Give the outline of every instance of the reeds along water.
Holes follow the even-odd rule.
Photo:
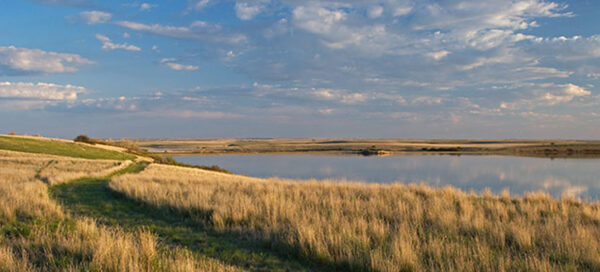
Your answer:
[[[49,196],[48,184],[41,181],[39,176],[47,174],[48,180],[62,182],[67,178],[74,178],[72,170],[77,170],[78,175],[91,173],[100,175],[118,166],[113,162],[72,159],[63,157],[39,155],[15,152],[0,151],[0,271],[165,271],[233,271],[237,270],[212,259],[194,258],[188,251],[178,250],[162,250],[156,237],[148,231],[140,230],[132,232],[126,232],[120,229],[99,226],[93,219],[73,218],[54,200]]]
[[[327,181],[299,181],[275,179],[261,179],[162,165],[151,165],[141,173],[121,176],[110,182],[109,187],[132,198],[160,208],[174,209],[193,216],[199,224],[212,227],[221,232],[243,235],[279,251],[288,252],[300,258],[346,270],[405,271],[417,270],[470,271],[526,270],[540,271],[574,269],[579,270],[600,270],[600,205],[593,203],[584,203],[572,199],[556,200],[543,193],[533,193],[520,198],[513,198],[506,192],[499,196],[486,192],[479,195],[466,193],[450,187],[436,189],[423,185],[388,185]]]

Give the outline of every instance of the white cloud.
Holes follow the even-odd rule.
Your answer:
[[[296,23],[299,27],[313,33],[326,35],[331,34],[334,27],[337,23],[343,21],[346,17],[346,13],[341,10],[330,10],[317,5],[310,5],[308,6],[299,6],[293,10],[293,16]]]
[[[440,60],[444,58],[450,54],[452,52],[445,50],[441,50],[441,51],[426,53],[428,54],[426,55],[435,60]]]
[[[155,4],[144,3],[140,4],[140,11],[148,11],[156,7],[158,7],[158,5],[156,4]]]
[[[590,97],[592,92],[583,87],[571,83],[567,84],[539,83],[528,83],[506,88],[509,93],[514,93],[517,98],[512,101],[504,101],[499,104],[500,109],[513,111],[526,110],[529,112],[528,116],[534,115],[536,108],[543,107],[553,106],[561,104],[575,103],[577,98],[583,99],[585,97],[589,97],[592,99],[595,97]]]
[[[368,100],[368,96],[362,93],[350,93],[340,90],[322,88],[324,89],[312,89],[312,93],[317,99],[335,101],[344,104],[354,104],[364,102]]]
[[[210,0],[196,0],[192,2],[191,2],[189,6],[188,5],[188,10],[192,10],[199,11],[207,7],[210,2]]]
[[[193,71],[199,69],[199,67],[198,66],[190,65],[186,65],[180,64],[176,62],[177,60],[173,58],[164,58],[159,62],[162,64],[170,68],[171,69],[179,71]]]
[[[398,17],[399,16],[403,16],[408,14],[412,11],[412,7],[399,7],[394,10],[394,16]]]
[[[318,36],[323,45],[331,49],[341,50],[344,49],[354,49],[363,54],[373,56],[378,56],[386,54],[398,54],[404,51],[405,38],[398,34],[389,32],[387,26],[379,23],[375,24],[362,24],[356,27],[351,20],[351,14],[347,13],[344,9],[333,7],[325,7],[318,3],[312,2],[304,6],[298,6],[293,11],[293,22],[299,28]]]
[[[76,72],[79,66],[90,64],[94,63],[93,62],[76,54],[72,54],[52,52],[35,49],[19,48],[12,46],[0,47],[0,74],[39,73],[65,73]]]
[[[575,61],[584,60],[592,58],[600,58],[600,35],[598,34],[588,37],[574,36],[569,38],[562,36],[553,38],[549,38],[542,40],[532,53],[533,53],[545,56],[550,56],[560,61]]]
[[[572,101],[575,97],[590,96],[591,92],[582,87],[572,84],[564,84],[566,85],[548,86],[551,87],[555,87],[556,89],[545,93],[541,98],[541,99],[546,101],[548,104],[553,105],[561,103],[568,102]]]
[[[410,103],[414,105],[435,105],[442,104],[443,100],[444,99],[440,97],[424,96],[420,96],[412,99],[412,100]]]
[[[156,24],[146,24],[130,21],[118,21],[114,24],[133,30],[142,31],[156,35],[164,36],[178,39],[191,40],[207,41],[228,43],[235,44],[245,42],[248,38],[242,34],[228,34],[220,32],[221,28],[220,26],[200,21],[196,21],[192,23],[188,27],[182,26],[172,26]]]
[[[96,39],[103,43],[102,48],[104,50],[112,50],[121,49],[129,51],[142,51],[139,47],[125,43],[120,44],[116,44],[111,41],[109,37],[100,34],[96,34]]]
[[[79,17],[85,21],[86,23],[91,25],[94,24],[99,24],[108,22],[112,17],[112,14],[107,12],[99,11],[85,11],[87,12],[83,12],[79,13]]]
[[[374,18],[378,18],[383,14],[384,10],[384,8],[383,7],[379,5],[375,5],[375,6],[369,8],[368,11],[368,17],[374,19]]]
[[[72,85],[63,85],[48,83],[36,83],[14,82],[0,82],[0,99],[4,98],[34,100],[52,100],[73,101],[77,100],[78,94],[89,92],[86,88]]]
[[[260,13],[261,13],[264,8],[264,6],[260,1],[256,1],[254,2],[236,2],[235,7],[235,12],[237,17],[242,20],[250,20],[252,19]]]

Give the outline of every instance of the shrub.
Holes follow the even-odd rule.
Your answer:
[[[91,144],[96,144],[96,142],[87,136],[85,135],[79,135],[73,140],[76,142],[81,142]]]

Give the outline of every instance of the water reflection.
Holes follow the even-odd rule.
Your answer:
[[[524,192],[542,190],[556,197],[567,195],[596,200],[600,199],[600,170],[598,170],[599,159],[558,159],[488,156],[398,156],[376,157],[308,155],[286,154],[284,155],[234,155],[187,157],[179,157],[178,160],[187,163],[202,165],[218,165],[236,173],[260,177],[279,177],[299,179],[343,179],[370,182],[382,182],[423,183],[434,186],[452,185],[467,191],[473,190],[477,192],[489,187],[495,194],[509,188],[511,194],[520,195]]]

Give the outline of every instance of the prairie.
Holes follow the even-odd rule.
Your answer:
[[[513,198],[507,193],[497,196],[490,194],[468,194],[452,188],[435,189],[422,185],[386,185],[328,181],[300,181],[273,179],[261,179],[153,164],[138,174],[127,174],[114,178],[109,184],[110,188],[160,210],[183,214],[193,218],[199,228],[211,227],[221,232],[241,235],[276,251],[284,252],[301,260],[323,264],[331,270],[408,271],[525,271],[600,270],[600,206],[595,203],[585,203],[572,199],[555,200],[542,193],[532,193],[520,198]]]
[[[572,198],[554,199],[541,192],[515,197],[506,192],[499,195],[466,193],[452,187],[438,188],[412,184],[370,184],[333,180],[309,180],[263,179],[192,168],[126,160],[135,157],[119,149],[110,150],[73,142],[14,137],[0,137],[3,146],[16,151],[0,150],[0,271],[516,271],[600,271],[600,203],[582,201]]]

